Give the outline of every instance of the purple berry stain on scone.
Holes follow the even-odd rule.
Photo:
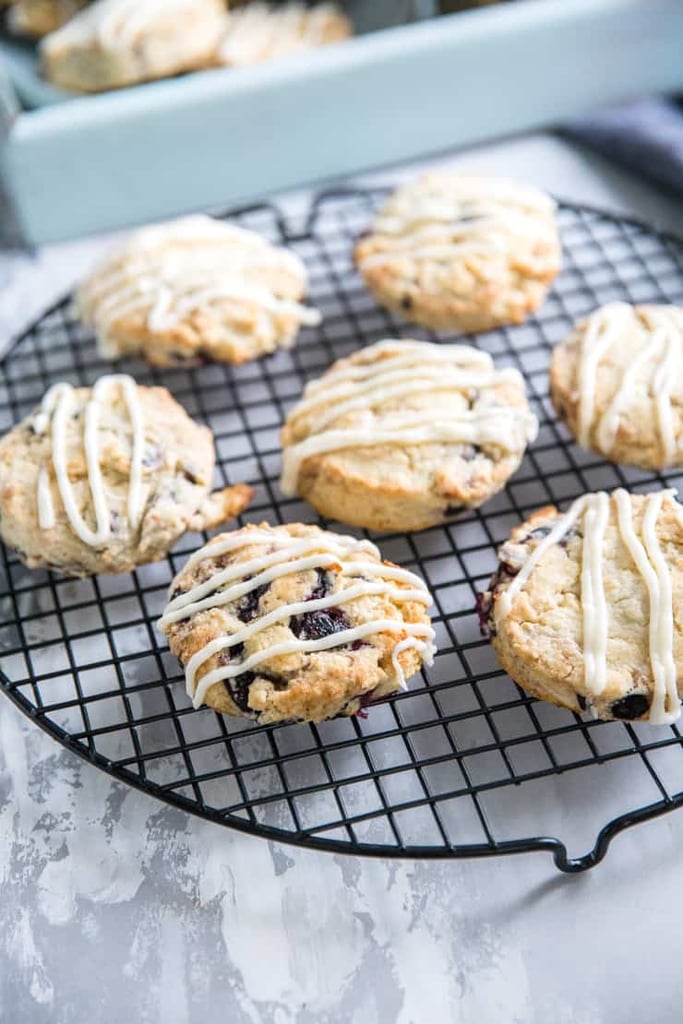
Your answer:
[[[350,629],[350,623],[347,617],[339,607],[330,607],[292,617],[290,621],[290,629],[297,638],[303,640],[316,640]],[[332,589],[329,575],[325,570],[317,569],[317,583],[306,599],[310,601],[322,599],[328,595]]]
[[[350,622],[342,610],[338,608],[332,607],[316,611],[308,612],[290,619],[290,629],[297,639],[306,640],[316,640],[350,629]]]
[[[249,701],[250,688],[257,678],[265,679],[277,689],[285,689],[287,685],[286,680],[272,673],[263,671],[259,672],[247,671],[237,676],[225,680],[224,685],[228,694],[240,710],[249,717],[259,718],[250,706]],[[224,651],[219,657],[219,664],[230,664],[236,661],[241,661],[244,657],[244,645],[240,643]]]
[[[340,608],[331,608],[305,613],[290,620],[290,629],[297,639],[316,640],[350,629],[350,622]],[[273,683],[277,689],[286,688],[286,681],[270,673],[249,671],[225,681],[226,688],[234,703],[246,714],[254,714],[249,705],[249,690],[257,676]],[[266,583],[256,587],[243,597],[236,612],[237,617],[246,625],[258,616],[260,600],[270,588],[270,584]],[[327,596],[332,588],[330,573],[322,569],[316,569],[316,583],[306,600],[318,600]],[[223,652],[218,663],[227,664],[244,658],[244,644],[237,644]],[[355,651],[363,642],[358,640],[349,645],[344,645]]]
[[[478,615],[480,632],[484,638],[493,638],[496,634],[493,612],[495,597],[501,585],[515,577],[522,566],[515,566],[501,560],[497,569],[491,578],[488,589],[476,595],[475,607]]]
[[[250,714],[249,703],[249,689],[255,677],[254,672],[246,672],[241,675],[224,680],[225,689],[230,697],[241,711],[246,714]],[[244,645],[240,643],[221,652],[218,658],[219,665],[227,665],[242,659],[244,652]]]
[[[499,552],[500,563],[487,591],[476,600],[482,632],[490,636],[503,668],[532,696],[575,711],[587,711],[600,720],[645,721],[658,725],[673,725],[681,714],[678,605],[680,551],[683,547],[683,518],[673,490],[663,490],[634,495],[620,488],[611,494],[597,492],[581,495],[564,514],[545,508],[515,530]]]
[[[317,600],[326,597],[331,590],[332,586],[329,573],[321,568],[316,569],[317,581],[315,586],[306,600]]]
[[[406,675],[422,662],[432,660],[434,631],[420,604],[427,608],[431,597],[420,578],[383,560],[372,543],[298,524],[274,528],[263,524],[214,538],[194,555],[174,586],[174,595],[159,623],[186,668],[186,686],[196,708],[205,704],[223,713],[244,716],[259,722],[324,721],[340,714],[353,715],[371,702],[405,688]],[[292,562],[292,572],[279,570],[267,585],[257,585],[271,567],[285,567]],[[311,569],[299,570],[296,564],[304,553]],[[209,614],[205,602],[213,578]],[[247,571],[241,576],[235,569],[242,561]],[[392,655],[400,643],[400,661]],[[382,637],[381,644],[367,638],[375,635]],[[403,657],[412,647],[417,655]]]
[[[367,720],[368,716],[367,708],[375,702],[375,691],[373,690],[364,694],[359,698],[358,707],[355,713],[355,717]]]
[[[245,624],[251,622],[257,615],[261,598],[268,590],[270,585],[266,583],[259,586],[248,592],[242,599],[236,613],[238,618]]]
[[[236,502],[233,512],[228,512],[228,489],[210,495],[215,459],[214,445],[210,430],[193,422],[165,388],[140,386],[127,374],[102,375],[91,387],[75,387],[65,382],[53,383],[29,417],[0,440],[0,532],[5,543],[22,551],[30,568],[49,567],[66,575],[130,572],[135,566],[158,560],[192,524],[193,530],[215,525],[246,507],[249,489],[240,484],[234,491]],[[77,481],[59,473],[59,465],[83,464],[83,477]],[[176,466],[192,465],[192,479],[183,480]],[[33,476],[27,472],[29,463],[34,467]]]
[[[525,558],[520,558],[518,549],[515,553],[517,559],[512,563],[499,556],[499,564],[489,583],[488,589],[476,595],[475,607],[478,616],[480,632],[483,637],[491,639],[497,636],[493,612],[496,596],[501,586],[513,579],[520,571],[524,562],[536,546],[550,534],[553,525],[542,525],[532,529],[517,541],[514,546],[525,550]],[[581,535],[579,529],[575,526],[570,528],[556,545],[565,551],[572,539]],[[500,548],[500,555],[510,547],[509,543]]]
[[[249,693],[251,685],[256,677],[254,673],[250,671],[242,674],[230,680],[226,680],[225,684],[229,695],[240,710],[246,714],[250,714],[249,701]]]
[[[650,701],[648,695],[635,693],[626,696],[612,703],[610,709],[612,716],[616,719],[627,721],[637,720],[647,713],[650,707]]]
[[[488,639],[492,635],[491,631],[490,614],[492,606],[492,591],[477,592],[475,600],[475,608],[478,619],[480,635]]]

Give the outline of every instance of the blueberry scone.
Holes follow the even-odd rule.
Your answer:
[[[117,88],[211,66],[215,63],[216,50],[224,32],[226,13],[222,0],[98,0],[42,41],[40,54],[44,76],[54,84],[72,91],[90,93]]]
[[[515,368],[496,369],[489,355],[465,345],[441,345],[409,340],[386,340],[370,346],[334,364],[321,378],[308,384],[302,399],[290,413],[282,432],[283,456],[282,491],[306,498],[320,514],[349,524],[380,530],[420,530],[446,521],[466,509],[479,506],[500,489],[519,466],[528,443],[536,436],[537,422],[528,407],[523,379]]]
[[[376,216],[369,231],[360,238],[355,248],[355,263],[369,290],[383,306],[409,320],[437,330],[482,331],[501,325],[522,323],[541,303],[560,268],[561,252],[553,200],[536,189],[503,179],[461,175],[450,172],[432,172],[398,188]]]
[[[410,572],[383,560],[374,544],[297,523],[273,527],[263,524],[217,536],[193,555],[171,585],[170,600],[159,625],[185,669],[188,694],[197,708],[204,704],[224,714],[249,717],[264,723],[289,720],[319,721],[339,715],[353,715],[367,705],[405,687],[405,681],[432,659],[434,635],[426,609],[432,601],[423,581]]]
[[[216,526],[244,510],[251,497],[251,488],[242,483],[210,494],[214,467],[214,448],[211,430],[194,423],[164,387],[138,387],[130,376],[102,376],[92,388],[75,388],[63,382],[50,387],[38,408],[0,440],[0,536],[30,568],[48,568],[69,576],[129,571],[137,565],[162,558],[183,532]]]
[[[574,711],[589,710],[596,719],[646,720],[654,724],[670,724],[680,716],[679,692],[683,695],[683,509],[670,490],[646,494],[631,494],[621,488],[610,495],[602,492],[583,495],[563,514],[553,507],[541,509],[514,530],[499,552],[499,567],[480,603],[483,629],[487,629],[502,666],[530,695]]]
[[[204,361],[244,362],[292,345],[300,327],[320,324],[319,312],[300,303],[308,282],[304,265],[293,252],[274,246],[254,232],[200,214],[137,231],[100,263],[77,290],[75,308],[82,320],[94,328],[102,355],[109,359],[136,354],[157,366],[195,365]]]
[[[74,16],[85,4],[87,0],[17,0],[11,4],[8,16],[8,27],[14,34],[36,37],[41,37],[59,28]]]
[[[551,397],[557,413],[581,445],[615,462],[655,469],[683,465],[683,308],[664,305],[632,306],[618,301],[600,308],[578,325],[570,337],[554,348],[551,369]]]
[[[217,53],[218,63],[230,66],[246,65],[305,51],[348,38],[352,33],[351,23],[335,4],[322,2],[309,6],[302,3],[269,4],[256,1],[230,11],[227,17],[226,31]]]

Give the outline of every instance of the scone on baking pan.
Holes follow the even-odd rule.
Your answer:
[[[530,695],[577,712],[589,710],[595,718],[648,721],[654,724],[672,724],[680,715],[680,696],[683,692],[683,509],[670,489],[635,495],[621,489],[609,495],[604,492],[586,494],[575,501],[563,515],[554,507],[543,508],[513,530],[511,537],[499,550],[499,567],[479,604],[483,629],[488,631],[502,667]]]
[[[136,231],[97,266],[76,292],[76,313],[94,328],[102,354],[108,358],[137,354],[155,366],[191,365],[211,360],[240,363],[292,345],[300,327],[320,324],[320,313],[300,303],[307,286],[306,268],[294,253],[269,243],[257,233],[204,215],[196,215]]]
[[[217,52],[217,63],[229,66],[238,66],[256,63],[308,50],[345,39],[352,35],[353,29],[348,19],[335,4],[323,2],[309,6],[303,3],[291,2],[276,5],[255,1],[230,11],[227,17],[226,31]]]
[[[46,568],[71,576],[129,571],[137,565],[162,558],[186,530],[200,530],[223,523],[245,509],[251,498],[251,488],[242,483],[210,494],[214,467],[214,445],[211,430],[194,422],[164,387],[139,387],[128,375],[101,376],[92,388],[59,383],[49,389],[38,408],[0,440],[0,536],[30,568]]]
[[[632,305],[614,301],[598,309],[578,325],[568,339],[554,348],[551,367],[551,398],[556,411],[580,444],[612,461],[652,469],[683,465],[683,308],[667,305]]]
[[[440,345],[410,340],[384,340],[335,363],[322,377],[308,384],[301,400],[291,411],[282,430],[283,457],[282,490],[287,495],[297,494],[309,501],[320,514],[352,525],[381,530],[421,530],[453,518],[465,509],[477,507],[502,488],[521,463],[527,444],[536,436],[537,421],[530,412],[521,375],[514,368],[496,368],[488,354],[464,345]]]
[[[41,37],[59,28],[69,20],[84,6],[87,0],[17,0],[11,4],[8,16],[8,27],[14,34],[36,37]]]
[[[537,189],[500,178],[463,175],[442,171],[428,173],[396,189],[355,246],[355,263],[366,285],[381,305],[413,322],[438,330],[481,332],[500,325],[520,324],[539,307],[560,268],[561,252],[553,200]]]
[[[67,90],[90,93],[117,88],[211,66],[215,63],[215,51],[225,29],[225,8],[222,0],[97,0],[61,28],[47,36],[42,42],[40,52],[43,73],[50,82]]]
[[[292,524],[273,527],[263,524],[219,535],[194,554],[171,584],[170,599],[159,625],[185,669],[187,690],[196,708],[204,704],[224,714],[249,717],[264,723],[292,720],[320,721],[339,715],[353,715],[367,705],[405,687],[406,680],[432,659],[434,635],[427,610],[432,600],[423,582],[414,574],[385,561],[372,543],[322,530],[315,526]]]

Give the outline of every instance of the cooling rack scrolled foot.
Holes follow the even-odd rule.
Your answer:
[[[616,467],[577,447],[553,417],[547,391],[551,347],[567,335],[573,323],[607,301],[683,303],[683,243],[630,220],[566,203],[559,210],[565,266],[541,310],[524,325],[478,335],[473,343],[524,374],[540,431],[518,472],[499,495],[458,521],[414,534],[389,534],[378,538],[383,556],[421,574],[434,594],[438,656],[405,692],[367,709],[367,715],[312,724],[261,725],[192,709],[179,668],[155,625],[166,601],[168,583],[204,537],[185,535],[170,558],[123,575],[71,580],[26,569],[12,551],[0,551],[0,687],[31,719],[73,752],[127,783],[200,816],[263,837],[322,850],[387,857],[468,857],[548,852],[561,872],[580,872],[600,862],[617,833],[683,804],[683,745],[677,728],[588,720],[527,697],[503,674],[487,641],[480,636],[474,601],[496,567],[496,548],[516,524],[544,504],[566,505],[587,490],[676,486],[683,476]],[[298,499],[284,499],[277,485],[281,468],[278,429],[308,380],[321,374],[333,360],[384,337],[431,336],[377,308],[351,266],[351,247],[385,192],[338,190],[320,195],[304,220],[290,225],[280,210],[269,204],[232,212],[231,219],[293,249],[306,262],[310,277],[310,301],[324,313],[320,329],[304,329],[294,349],[235,368],[217,364],[164,372],[126,358],[116,367],[144,384],[164,384],[194,417],[214,430],[221,482],[250,481],[257,493],[242,522],[316,521],[313,511]],[[110,369],[65,300],[52,307],[17,340],[1,367],[0,430],[7,429],[34,408],[49,385],[62,378],[85,386]]]

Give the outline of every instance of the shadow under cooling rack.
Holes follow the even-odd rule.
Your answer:
[[[439,655],[406,692],[369,709],[368,717],[264,727],[191,709],[177,664],[154,627],[173,574],[204,538],[187,534],[168,560],[119,576],[72,580],[25,569],[12,552],[2,550],[0,574],[0,663],[3,689],[34,721],[70,749],[113,775],[184,809],[247,832],[315,848],[380,856],[457,857],[548,850],[561,870],[580,871],[599,862],[617,831],[683,804],[683,750],[677,729],[588,721],[525,696],[500,670],[489,644],[480,637],[473,603],[495,566],[495,551],[513,526],[541,504],[566,503],[586,490],[624,485],[636,490],[677,483],[677,478],[616,467],[578,449],[555,422],[546,396],[550,350],[576,319],[606,301],[683,302],[683,243],[635,222],[567,203],[559,212],[564,248],[564,269],[539,313],[522,327],[492,331],[473,340],[502,364],[520,368],[542,427],[519,472],[496,498],[458,522],[412,535],[388,535],[377,538],[385,556],[422,574],[434,595]],[[243,521],[317,521],[310,507],[279,494],[279,425],[307,381],[335,359],[384,336],[431,337],[378,309],[353,271],[350,256],[354,236],[364,228],[383,191],[338,190],[318,197],[302,230],[291,231],[280,210],[269,204],[233,212],[231,218],[297,250],[309,268],[311,301],[324,313],[322,328],[303,331],[296,349],[234,369],[223,365],[160,372],[132,360],[118,364],[143,384],[164,383],[195,417],[209,424],[216,438],[219,483],[250,480],[257,495]],[[98,355],[91,335],[74,320],[67,299],[49,310],[19,338],[4,362],[0,394],[0,429],[5,430],[37,404],[46,388],[58,378],[88,385],[110,368]]]

